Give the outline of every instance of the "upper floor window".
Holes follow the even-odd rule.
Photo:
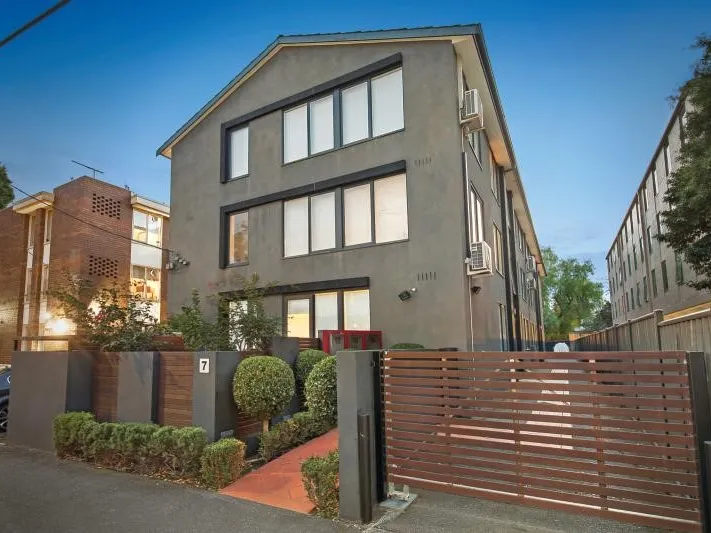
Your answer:
[[[53,219],[53,210],[46,210],[45,215],[44,239],[45,244],[46,243],[50,242],[51,238],[52,225]]]
[[[157,247],[161,247],[162,225],[162,218],[158,216],[142,211],[134,209],[133,214],[133,240],[149,244]]]
[[[248,250],[249,250],[248,228],[249,224],[248,211],[234,213],[229,215],[229,229],[228,252],[228,264],[234,265],[247,263],[249,256]]]
[[[683,261],[681,255],[675,252],[676,281],[679,286],[684,283]]]
[[[284,163],[296,161],[329,150],[365,139],[382,135],[402,129],[404,125],[402,68],[394,70],[341,90],[285,111],[283,116],[284,126]],[[335,118],[339,118],[340,131],[337,130]],[[340,117],[336,111],[340,109]]]
[[[132,294],[136,295],[143,299],[147,300],[156,301],[160,300],[160,269],[136,265],[131,265],[131,284],[130,289]]]
[[[234,179],[246,176],[248,174],[249,160],[249,126],[245,126],[230,131],[228,149],[229,179]]]
[[[490,170],[491,188],[494,196],[498,202],[499,199],[499,190],[497,177],[498,173],[498,168],[492,152],[489,149],[489,162]]]
[[[481,145],[481,130],[476,130],[469,133],[467,137],[471,148],[475,155],[480,165],[482,164]]]
[[[653,192],[655,196],[658,194],[658,187],[659,189],[658,182],[658,178],[656,168],[653,168],[652,173]]]
[[[407,189],[405,173],[400,175],[377,179],[371,182],[308,197],[304,197],[284,202],[284,257],[291,257],[331,249],[373,243],[384,243],[408,239]],[[342,231],[338,232],[336,221],[342,207]]]
[[[663,152],[665,171],[665,175],[668,176],[670,175],[670,165],[671,161],[670,148],[668,142],[666,142],[664,148]]]
[[[35,231],[36,215],[31,213],[28,218],[28,243],[27,245],[29,249],[34,246],[35,242]]]
[[[493,254],[494,264],[496,269],[499,273],[503,275],[503,252],[502,237],[499,229],[494,225],[493,228],[494,239],[493,248]]]
[[[470,190],[470,202],[469,209],[470,237],[472,242],[480,242],[484,240],[483,221],[483,204],[482,200],[472,187]]]

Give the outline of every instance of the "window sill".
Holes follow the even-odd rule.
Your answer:
[[[399,129],[376,136],[369,137],[351,142],[347,144],[343,144],[334,148],[313,154],[306,157],[291,161],[282,163],[283,167],[289,166],[301,162],[339,151],[343,149],[358,145],[395,134],[402,132],[406,129],[404,127]]]
[[[347,246],[326,250],[322,250],[309,253],[291,256],[283,256],[282,259],[287,260],[303,258],[349,251],[352,250],[357,250],[391,245],[396,244],[400,244],[409,242],[409,238],[379,243],[366,243]]]
[[[238,267],[248,266],[249,264],[248,260],[247,262],[233,263],[228,264],[223,267],[223,269],[233,268]]]
[[[249,178],[250,174],[248,173],[243,175],[232,178],[224,178],[221,180],[222,184],[233,183],[231,182],[236,182]]]

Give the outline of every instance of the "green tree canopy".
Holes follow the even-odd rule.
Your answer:
[[[695,65],[693,77],[681,87],[678,98],[688,104],[686,116],[683,120],[683,141],[677,162],[679,166],[668,179],[668,189],[664,197],[669,209],[662,212],[664,227],[658,238],[684,257],[698,276],[697,280],[687,283],[695,288],[711,290],[711,37],[698,37],[695,47],[702,50],[702,56]]]
[[[561,259],[550,247],[544,247],[542,251],[543,259],[546,266],[547,274],[542,283],[543,288],[544,320],[547,338],[556,340],[567,339],[569,333],[579,327],[586,320],[590,319],[603,305],[603,284],[593,281],[594,267],[591,260],[582,261],[572,258]]]
[[[11,181],[8,176],[6,167],[0,162],[0,209],[7,207],[11,203],[12,203],[15,197],[13,189],[11,186]]]
[[[588,331],[599,331],[612,326],[613,325],[611,304],[609,301],[605,301],[600,309],[595,312],[592,317],[582,322],[582,327]]]

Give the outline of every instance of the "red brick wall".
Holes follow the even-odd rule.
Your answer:
[[[26,257],[26,217],[16,213],[10,208],[0,210],[0,364],[9,364],[14,345],[14,341],[21,333],[21,321],[22,315],[21,299],[23,291],[24,274]]]
[[[55,189],[54,210],[50,256],[50,270],[49,289],[61,287],[66,280],[66,273],[77,274],[82,278],[90,280],[97,287],[117,284],[126,290],[129,286],[130,270],[130,240],[132,228],[132,210],[130,200],[131,191],[88,177],[80,177]],[[84,222],[79,221],[63,212],[69,213]]]

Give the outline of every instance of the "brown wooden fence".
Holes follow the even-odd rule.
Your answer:
[[[194,358],[194,352],[161,352],[160,359],[159,389],[158,398],[158,423],[162,425],[169,425],[179,427],[192,426],[192,417]]]
[[[117,411],[118,375],[118,360],[119,354],[111,352],[94,352],[92,364],[92,409],[97,420],[104,422],[116,421]]]
[[[664,320],[662,312],[658,311],[610,328],[581,337],[575,341],[575,349],[583,351],[607,351],[616,350],[629,351],[678,350],[703,352],[711,358],[711,309],[676,318]]]
[[[386,466],[388,481],[422,488],[606,517],[642,525],[689,531],[701,531],[697,460],[686,353],[676,352],[578,353],[533,353],[384,352],[383,365]]]

